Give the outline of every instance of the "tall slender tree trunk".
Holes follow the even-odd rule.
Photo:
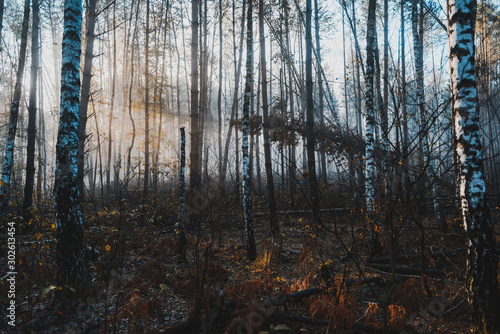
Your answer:
[[[252,202],[251,187],[251,167],[249,161],[249,129],[250,107],[253,82],[253,18],[252,1],[248,1],[247,18],[247,36],[246,41],[247,45],[246,66],[246,72],[243,109],[242,138],[243,173],[243,181],[242,185],[243,191],[243,200],[245,227],[245,238],[248,258],[253,262],[256,257],[256,247],[254,234]]]
[[[409,185],[408,160],[409,139],[408,122],[408,116],[406,98],[406,65],[405,58],[406,60],[405,41],[405,27],[404,6],[405,0],[401,0],[400,10],[401,28],[401,102],[403,131],[402,140],[403,169],[403,182],[405,190]]]
[[[43,98],[44,94],[43,87],[43,73],[41,68],[39,65],[38,69],[39,73],[38,77],[39,93],[40,100],[39,103],[38,124],[38,128],[37,145],[39,154],[38,163],[37,186],[36,185],[37,193],[37,199],[39,205],[40,201],[47,195],[46,181],[47,183],[46,166],[47,156],[46,143],[45,120],[43,110]],[[39,28],[40,44],[41,45],[43,44],[41,38],[41,32]],[[42,49],[40,46],[39,51],[39,60],[42,54]]]
[[[294,94],[293,87],[292,71],[293,61],[291,58],[290,47],[290,33],[289,10],[289,5],[287,0],[284,0],[285,28],[285,33],[286,45],[287,51],[290,57],[286,62],[288,70],[288,89],[289,103],[290,123],[293,128],[295,125]],[[296,180],[296,150],[295,143],[296,142],[292,141],[289,146],[288,172],[289,184],[290,196],[292,208],[295,204]]]
[[[375,254],[380,252],[380,247],[375,225],[374,211],[375,197],[375,171],[374,150],[375,146],[374,129],[376,125],[375,120],[374,85],[375,63],[375,50],[376,46],[375,42],[376,26],[375,18],[376,6],[376,0],[369,0],[368,7],[367,29],[366,50],[366,94],[365,92],[366,104],[365,137],[366,142],[365,151],[365,186],[366,212],[368,223],[368,228],[370,232],[370,241],[371,253]]]
[[[347,73],[346,52],[346,47],[345,38],[343,38],[343,63],[344,85],[344,103],[345,111],[346,125],[347,131],[349,128],[349,109],[348,102],[347,81]],[[345,0],[342,0],[342,5],[343,9],[342,14],[342,35],[345,36],[345,21],[346,9],[347,11]],[[350,163],[351,167],[352,163]]]
[[[412,28],[414,40],[414,45],[415,67],[417,87],[417,103],[419,114],[419,143],[421,146],[421,170],[430,176],[432,187],[432,197],[434,210],[440,226],[444,229],[446,225],[441,214],[439,204],[439,183],[434,166],[434,160],[430,158],[429,142],[429,138],[425,105],[424,80],[423,55],[423,0],[420,0],[420,4],[419,15],[417,16],[417,0],[413,0],[412,9]],[[420,195],[424,201],[425,177],[423,178],[418,190]]]
[[[198,40],[199,20],[199,16],[198,12],[199,8],[199,0],[192,0],[192,28],[191,51],[191,107],[190,111],[191,125],[191,131],[190,136],[191,140],[190,157],[190,189],[195,190],[201,186],[201,158],[199,150],[200,135],[199,122],[199,101],[198,78]]]
[[[311,0],[306,0],[306,24],[305,28],[306,56],[305,64],[306,78],[306,125],[307,147],[307,156],[309,177],[309,192],[311,204],[313,221],[317,224],[320,224],[319,215],[319,191],[316,173],[315,150],[315,136],[314,113],[312,62],[312,34],[311,30],[312,20],[312,11]]]
[[[222,82],[223,55],[223,1],[219,0],[219,82],[217,102],[218,124],[218,171],[220,182],[222,182],[221,178],[222,176],[222,159],[223,155],[222,148],[222,124],[223,120],[222,115]]]
[[[419,171],[424,172],[427,165],[427,157],[424,152],[426,141],[426,127],[423,121],[425,121],[425,106],[423,80],[423,58],[421,46],[421,37],[419,33],[419,19],[418,4],[420,0],[412,0],[411,18],[413,41],[413,49],[415,61],[415,80],[417,85],[416,92],[417,107],[419,115],[418,122],[419,120],[419,141],[418,145],[419,153]],[[425,178],[421,177],[417,184],[417,190],[420,200],[423,201],[425,194]]]
[[[239,56],[237,64],[235,62],[235,82],[233,99],[231,108],[229,128],[228,129],[228,135],[226,136],[226,140],[224,148],[224,154],[222,170],[222,175],[221,180],[224,181],[226,177],[228,161],[228,157],[230,144],[233,122],[237,114],[238,102],[239,86],[241,71],[243,48],[244,29],[245,23],[245,16],[246,0],[243,0],[243,8],[241,29],[240,36],[240,41]],[[233,34],[234,55],[236,60],[236,45],[235,40]],[[234,12],[233,14],[233,22],[234,20]],[[234,34],[234,28],[233,31]]]
[[[116,60],[117,56],[116,37],[116,0],[113,4],[113,17],[112,22],[113,38],[113,51],[112,70],[111,89],[110,108],[108,128],[108,142],[106,174],[106,190],[109,195],[111,188],[111,170],[112,166],[111,159],[112,161],[113,138],[113,122],[115,101],[116,73],[116,67],[117,63]]]
[[[176,82],[177,104],[177,125],[180,129],[181,125],[181,96],[180,91],[181,93],[180,74],[180,70],[181,58],[179,48],[177,42],[177,38],[174,38],[174,43],[176,51],[177,59],[177,63],[178,69],[176,72]],[[176,35],[175,24],[172,24],[172,30],[175,37]],[[179,143],[180,141],[180,135],[179,137]]]
[[[185,143],[186,145],[185,132],[185,128],[181,126],[180,130],[181,146],[181,158],[180,162],[179,183],[179,200],[178,223],[179,225],[178,230],[179,239],[178,252],[179,256],[185,257],[186,232],[185,219],[184,214],[186,198],[185,197],[185,174],[186,154]]]
[[[495,236],[487,201],[485,181],[483,170],[483,152],[481,142],[479,111],[477,100],[477,88],[474,61],[475,53],[474,44],[477,4],[476,0],[448,0],[448,30],[450,54],[451,94],[451,103],[454,122],[456,126],[455,133],[459,170],[460,194],[463,223],[468,240],[467,275],[467,281],[468,299],[472,317],[473,329],[475,333],[500,333],[500,297],[497,278],[498,258],[496,254]]]
[[[160,91],[158,99],[159,101],[159,120],[157,130],[157,138],[155,148],[154,157],[153,184],[154,194],[157,195],[158,186],[159,178],[159,163],[160,149],[162,141],[163,112],[163,86],[165,73],[166,59],[166,54],[164,53],[162,57],[161,73],[160,78]],[[167,45],[167,31],[169,27],[168,21],[170,8],[168,7],[165,10],[165,23],[163,33],[163,45]],[[158,52],[156,50],[156,64],[158,64],[159,58]],[[170,53],[170,65],[172,62],[172,52],[168,52]],[[171,86],[173,86],[173,78],[170,74]],[[169,43],[171,46],[171,32],[169,35]],[[175,108],[171,107],[171,113],[173,114]],[[157,85],[155,85],[155,92],[157,91]],[[155,101],[156,101],[157,92],[155,93]],[[172,104],[174,99],[171,96]],[[167,7],[171,3],[167,2]]]
[[[0,41],[2,40],[2,36],[3,20],[4,8],[5,8],[4,4],[4,0],[0,0]],[[0,43],[0,53],[2,50],[2,44],[4,43]]]
[[[126,174],[127,184],[129,180],[132,167],[131,162],[132,151],[134,147],[135,140],[136,134],[136,128],[135,121],[133,117],[132,108],[133,98],[132,94],[133,88],[135,67],[134,64],[134,55],[136,47],[135,42],[137,42],[137,24],[139,15],[140,1],[137,1],[136,15],[133,35],[132,39],[131,62],[131,66],[130,83],[128,95],[128,114],[132,127],[132,136],[130,144],[127,151],[127,170]]]
[[[80,80],[79,76],[80,54],[80,43],[82,8],[81,0],[66,0],[64,6],[64,25],[62,55],[61,92],[61,108],[57,143],[56,148],[56,164],[54,192],[55,196],[56,226],[56,260],[59,270],[59,279],[62,285],[71,287],[77,296],[89,296],[92,292],[91,280],[86,256],[85,245],[79,199],[77,154],[78,148]]]
[[[256,133],[255,146],[255,156],[256,174],[257,192],[260,197],[262,194],[261,170],[260,144],[260,136],[261,138],[260,131]],[[257,99],[256,110],[257,116],[260,116],[261,101],[260,96],[261,98],[261,72],[259,67],[257,85]]]
[[[144,200],[148,195],[149,181],[149,168],[150,150],[149,117],[149,41],[150,23],[149,19],[150,13],[150,0],[146,0],[146,24],[145,41],[146,39],[145,48],[145,151],[144,149],[145,155],[144,180],[143,196]]]
[[[263,125],[264,149],[265,161],[267,197],[270,221],[270,228],[273,238],[278,238],[280,229],[277,217],[274,190],[274,185],[271,160],[270,141],[269,131],[270,127],[269,116],[269,108],[267,92],[267,77],[266,54],[264,27],[264,0],[259,0],[259,28],[260,50],[260,55],[261,83],[262,87],[261,91],[262,95]]]
[[[383,82],[384,86],[383,91],[383,108],[381,111],[382,143],[383,155],[383,165],[384,185],[385,195],[387,195],[389,186],[388,182],[389,172],[389,134],[388,121],[389,109],[388,111],[389,103],[389,33],[388,0],[384,0],[384,43],[383,66]]]
[[[355,14],[355,7],[354,0],[352,0],[352,19],[353,25],[352,23],[353,29],[352,27],[355,43],[357,56],[356,57],[355,70],[356,68],[356,89],[355,87],[357,104],[356,117],[356,125],[358,132],[358,134],[363,135],[362,125],[361,114],[362,116],[361,110],[362,106],[361,79],[361,71],[360,67],[361,57],[361,51],[358,44],[357,39],[357,28],[356,24],[357,22]]]
[[[320,117],[319,122],[320,126],[324,127],[324,100],[323,79],[321,69],[321,53],[319,23],[319,13],[318,0],[314,0],[315,12],[314,16],[315,24],[316,51],[317,63],[318,96],[319,100],[318,108]],[[321,175],[322,184],[327,185],[326,153],[323,147],[321,147],[320,153]]]
[[[33,13],[32,34],[32,41],[31,52],[32,56],[31,65],[31,81],[28,114],[29,112],[28,126],[27,161],[26,168],[26,178],[24,192],[23,211],[27,214],[33,203],[33,196],[35,172],[35,152],[36,130],[37,93],[38,73],[39,61],[38,57],[39,53],[39,7],[38,0],[32,0]]]
[[[208,9],[207,0],[202,1],[203,9],[201,12],[202,33],[200,35],[200,45],[201,49],[200,54],[200,68],[201,72],[200,79],[200,102],[199,106],[200,110],[199,125],[200,139],[198,144],[199,146],[198,151],[200,155],[199,160],[199,166],[200,176],[202,180],[206,179],[205,177],[201,177],[202,173],[202,170],[207,170],[202,167],[203,162],[208,162],[207,156],[205,154],[205,160],[203,157],[204,147],[205,125],[209,110],[208,81],[208,57],[209,55],[207,46],[208,38],[208,23],[207,19],[208,13]]]
[[[10,117],[8,134],[5,154],[4,157],[4,165],[2,173],[2,177],[0,187],[0,215],[4,217],[10,198],[10,189],[11,179],[14,163],[14,150],[18,119],[20,104],[24,71],[26,59],[26,55],[28,32],[30,9],[30,0],[25,0],[21,36],[21,44],[19,54],[19,63],[17,71],[15,89],[10,111]]]
[[[181,22],[181,27],[182,45],[184,57],[185,80],[186,86],[186,96],[188,108],[187,108],[190,112],[191,110],[191,97],[190,82],[188,79],[188,73],[187,56],[185,38],[184,24],[182,23]],[[181,5],[181,15],[182,21],[184,18],[183,9],[183,5]]]
[[[80,193],[80,201],[83,201],[85,196],[84,187],[85,151],[86,131],[88,108],[92,76],[92,66],[94,42],[95,38],[96,6],[96,0],[89,0],[87,8],[87,16],[86,43],[84,61],[83,76],[81,86],[81,99],[79,107],[79,125],[78,164],[78,178]]]

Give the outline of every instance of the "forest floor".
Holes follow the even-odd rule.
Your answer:
[[[272,242],[267,228],[268,218],[258,211],[265,211],[263,200],[256,199],[255,236],[258,243],[258,259],[251,263],[246,258],[242,214],[240,209],[229,203],[218,211],[211,204],[187,213],[190,220],[186,260],[179,259],[175,234],[175,203],[163,203],[160,210],[153,210],[151,206],[122,205],[118,208],[97,210],[92,206],[85,208],[85,231],[88,255],[93,279],[94,296],[77,302],[62,302],[57,297],[53,211],[38,210],[29,224],[18,222],[23,230],[18,234],[16,296],[17,304],[15,329],[7,325],[7,285],[4,280],[0,286],[1,332],[26,333],[367,333],[383,332],[384,320],[391,333],[471,333],[464,283],[465,239],[459,226],[443,232],[433,227],[435,223],[428,219],[399,223],[397,252],[391,268],[389,253],[369,257],[366,229],[362,213],[355,210],[323,212],[321,228],[314,227],[305,211],[298,210],[280,214],[281,236]],[[388,244],[383,237],[383,245],[387,250]],[[422,258],[426,271],[422,275]],[[6,257],[1,258],[3,269]]]

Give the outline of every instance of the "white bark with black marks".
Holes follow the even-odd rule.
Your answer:
[[[474,331],[478,333],[500,333],[500,301],[497,280],[497,273],[498,261],[494,236],[494,229],[490,219],[483,168],[483,155],[481,139],[477,89],[474,62],[475,54],[474,43],[477,2],[473,0],[448,0],[448,30],[450,54],[451,91],[452,99],[451,103],[454,120],[456,147],[459,171],[460,193],[463,222],[468,241],[467,281],[468,295]]]
[[[64,7],[64,25],[62,49],[61,95],[59,128],[56,149],[56,164],[54,192],[55,196],[56,222],[56,236],[57,240],[56,259],[59,270],[59,279],[62,284],[73,288],[77,295],[88,295],[91,291],[91,283],[85,255],[85,245],[79,199],[78,172],[79,116],[80,76],[79,69],[81,48],[80,48],[82,8],[81,0],[66,0]]]

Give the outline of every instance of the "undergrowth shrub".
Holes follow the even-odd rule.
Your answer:
[[[407,317],[407,313],[406,309],[402,306],[392,304],[394,305],[389,305],[388,309],[389,319],[389,326],[394,330],[403,330],[405,327],[405,321]]]
[[[342,333],[352,331],[356,328],[356,317],[358,306],[356,302],[355,293],[347,291],[342,285],[340,277],[336,277],[335,282],[335,287],[329,288],[327,294],[312,298],[309,303],[309,311],[313,319],[316,318],[321,318],[329,321],[328,333]]]
[[[289,291],[289,293],[293,293],[299,291],[309,288],[311,284],[311,280],[312,280],[314,276],[313,272],[310,272],[306,277],[302,279],[300,278],[290,286]]]

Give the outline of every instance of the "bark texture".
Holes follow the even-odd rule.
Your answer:
[[[477,88],[474,63],[475,52],[474,41],[477,4],[476,0],[448,0],[448,28],[450,55],[450,71],[451,75],[452,111],[454,119],[456,147],[458,161],[461,205],[464,226],[468,240],[467,278],[468,298],[471,311],[474,333],[500,333],[500,298],[498,289],[497,274],[498,261],[494,236],[494,230],[490,219],[483,168],[483,152],[481,141],[479,113],[477,99]]]
[[[57,240],[56,253],[56,259],[59,271],[59,281],[64,286],[71,287],[80,296],[91,294],[91,283],[85,253],[85,246],[79,197],[78,176],[78,159],[77,155],[78,149],[80,75],[79,71],[82,6],[81,0],[66,0],[64,6],[64,24],[62,50],[61,95],[59,128],[56,149],[56,164],[54,192],[55,196],[56,220],[56,236]]]
[[[243,174],[243,181],[242,185],[243,189],[243,200],[245,227],[245,237],[248,257],[252,262],[256,257],[256,248],[254,234],[251,187],[251,177],[250,173],[251,167],[249,161],[249,126],[250,108],[253,80],[253,18],[252,1],[248,1],[247,20],[247,44],[246,73],[243,110],[242,137]]]

